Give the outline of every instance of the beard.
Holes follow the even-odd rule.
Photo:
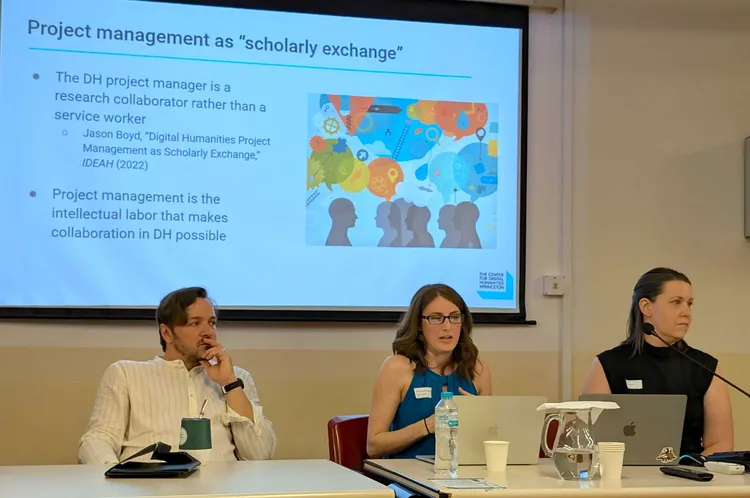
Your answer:
[[[182,357],[182,359],[187,369],[190,370],[195,367],[199,365],[198,352],[198,348],[189,346],[180,340],[175,337],[174,346],[177,351]]]

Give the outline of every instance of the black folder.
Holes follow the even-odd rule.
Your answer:
[[[105,472],[105,476],[109,478],[164,478],[187,477],[197,470],[202,463],[186,452],[171,452],[171,446],[161,442],[158,442],[147,447],[125,460],[112,467]],[[131,460],[152,452],[151,459],[160,462],[135,462]]]

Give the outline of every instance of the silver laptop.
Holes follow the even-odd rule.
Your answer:
[[[593,436],[598,441],[616,441],[625,443],[624,465],[637,465],[641,466],[654,465],[662,466],[678,464],[679,460],[687,397],[683,395],[627,394],[618,395],[586,394],[579,397],[580,401],[615,401],[621,408],[614,410],[604,410],[593,426]]]
[[[459,410],[458,453],[459,465],[486,465],[484,445],[485,440],[500,440],[509,442],[508,465],[538,464],[541,436],[545,413],[535,411],[541,405],[547,402],[547,397],[525,396],[457,396],[453,398]],[[434,455],[419,455],[417,459],[434,464]]]

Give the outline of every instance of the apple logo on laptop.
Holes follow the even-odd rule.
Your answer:
[[[495,440],[499,439],[500,429],[498,424],[494,424],[488,428],[488,436],[490,439]]]
[[[623,430],[623,434],[627,437],[631,437],[635,435],[636,433],[636,426],[634,422],[632,422],[629,424],[624,426]]]

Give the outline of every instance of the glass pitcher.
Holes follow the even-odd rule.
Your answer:
[[[598,449],[591,430],[592,425],[592,409],[581,409],[577,410],[563,410],[556,414],[548,416],[545,422],[542,434],[542,447],[546,455],[551,458],[560,477],[565,480],[590,480],[597,474],[599,465]],[[557,420],[559,424],[555,438],[553,448],[549,447],[546,436],[549,429],[549,425],[553,420]]]

